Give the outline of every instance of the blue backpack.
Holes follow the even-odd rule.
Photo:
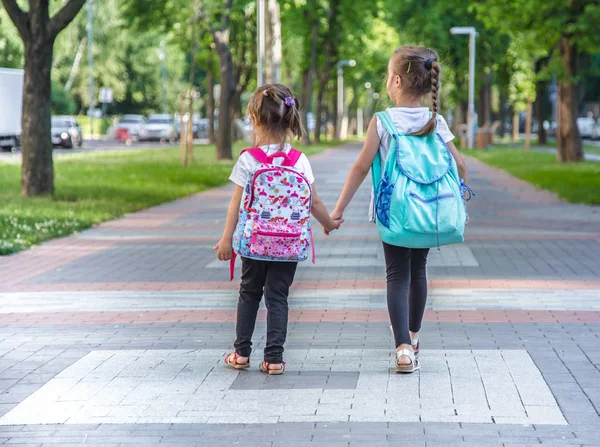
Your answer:
[[[380,237],[387,244],[410,248],[430,248],[462,242],[467,217],[463,193],[463,183],[459,177],[457,167],[449,150],[442,138],[437,133],[429,136],[412,136],[398,133],[389,114],[384,111],[376,114],[387,132],[391,137],[383,177],[381,171],[381,161],[379,149],[372,165],[373,186],[375,193],[374,214]]]

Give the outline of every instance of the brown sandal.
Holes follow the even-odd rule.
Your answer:
[[[247,362],[240,365],[237,361],[239,357],[240,357],[238,353],[234,351],[226,356],[224,360],[227,365],[232,368],[237,369],[246,369],[250,367],[250,362],[249,357]],[[233,355],[233,361],[231,358]]]
[[[282,374],[285,370],[286,363],[285,362],[281,362],[281,369],[269,369],[269,366],[273,364],[274,363],[269,363],[265,361],[263,362],[262,362],[259,368],[261,372],[263,372],[270,375],[278,375]]]

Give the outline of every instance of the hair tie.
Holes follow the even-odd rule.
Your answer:
[[[283,102],[286,106],[291,107],[295,105],[295,101],[294,98],[288,96],[287,98],[286,96]]]
[[[263,94],[265,97],[268,96],[268,89],[264,89],[266,90],[263,90]]]
[[[427,70],[431,70],[432,68],[432,64],[437,60],[434,58],[429,58],[424,61],[424,66]]]

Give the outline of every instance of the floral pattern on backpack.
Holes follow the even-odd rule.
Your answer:
[[[246,150],[261,164],[251,173],[245,188],[240,208],[238,222],[233,238],[233,249],[236,254],[251,259],[286,262],[295,262],[307,260],[311,246],[314,260],[314,249],[310,224],[310,214],[312,203],[312,188],[306,177],[294,167],[302,153],[293,149],[288,153],[280,152],[267,156],[259,147]],[[274,158],[284,158],[282,166],[273,164]]]

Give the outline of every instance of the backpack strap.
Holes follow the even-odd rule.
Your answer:
[[[382,112],[377,112],[376,115],[380,120],[382,123],[385,129],[391,137],[398,135],[398,131],[395,127],[395,126],[391,117],[387,111],[380,111]]]
[[[232,257],[230,261],[230,281],[233,281],[235,274],[235,264],[237,256],[238,255],[234,252],[236,251],[232,251]]]
[[[291,164],[289,165],[292,167],[296,165],[300,158],[303,154],[301,151],[291,148],[287,154]]]
[[[276,152],[270,155],[265,154],[265,152],[261,149],[256,147],[243,150],[240,155],[247,152],[253,156],[259,163],[263,164],[268,163],[272,163],[274,159],[279,158],[285,159],[281,166],[294,167],[302,155],[302,152],[295,149],[290,149],[288,153],[281,151]]]
[[[244,153],[246,152],[253,156],[258,162],[262,164],[266,163],[268,158],[264,151],[261,149],[257,147],[252,147],[254,148],[248,148],[241,151],[240,156]]]
[[[388,112],[386,111],[376,112],[375,114],[381,122],[384,128],[391,138],[394,138],[398,133]],[[382,178],[381,162],[381,158],[379,149],[378,149],[375,156],[372,166],[372,177],[373,187],[376,192]]]

